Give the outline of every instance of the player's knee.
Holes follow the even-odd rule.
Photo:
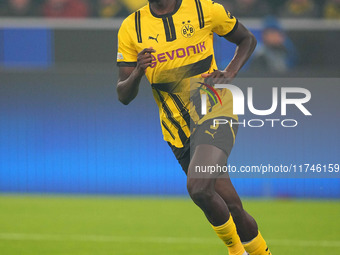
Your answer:
[[[209,180],[205,180],[189,179],[187,183],[187,187],[189,194],[193,201],[197,204],[203,204],[207,202],[211,201],[212,196],[214,191],[209,184]]]
[[[243,215],[244,211],[243,207],[241,203],[228,203],[228,208],[233,217],[235,218],[239,217]]]

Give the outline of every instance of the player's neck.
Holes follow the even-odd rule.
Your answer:
[[[177,0],[152,0],[154,1],[150,1],[150,6],[153,12],[158,15],[164,15],[170,13],[171,13],[175,10],[176,6]]]

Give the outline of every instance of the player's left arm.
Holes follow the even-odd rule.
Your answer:
[[[235,78],[238,73],[243,66],[247,61],[254,51],[257,44],[257,41],[255,37],[244,25],[239,22],[236,30],[224,37],[229,41],[237,45],[234,57],[229,64],[223,71],[217,70],[212,73],[208,74],[202,74],[202,78],[225,78],[224,82],[230,82],[234,78]]]

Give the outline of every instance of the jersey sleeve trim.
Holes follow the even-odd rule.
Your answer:
[[[135,67],[137,66],[137,62],[117,62],[117,66],[120,67]]]
[[[239,22],[236,18],[236,22],[232,30],[225,35],[219,37],[226,37],[230,36],[237,30],[239,23]]]

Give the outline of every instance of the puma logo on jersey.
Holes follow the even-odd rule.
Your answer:
[[[158,33],[156,37],[149,36],[149,38],[147,39],[151,40],[155,40],[158,44],[158,38],[159,34]]]
[[[210,135],[210,137],[211,135],[214,140],[214,135],[218,132],[211,133],[210,131],[206,130],[205,133]]]

